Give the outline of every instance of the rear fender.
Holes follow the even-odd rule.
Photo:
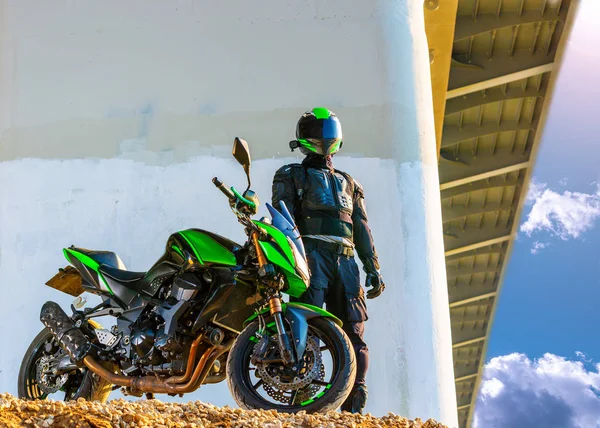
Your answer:
[[[290,324],[293,337],[293,343],[298,360],[303,356],[306,347],[308,332],[308,320],[316,318],[325,318],[329,319],[342,328],[343,322],[330,313],[318,307],[304,303],[292,302],[287,303],[282,303],[282,310],[285,318]],[[253,321],[260,315],[269,315],[269,309],[265,308],[259,314],[255,314],[251,317],[247,319],[244,325],[246,325]]]

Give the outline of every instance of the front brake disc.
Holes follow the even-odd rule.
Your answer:
[[[303,360],[292,369],[278,364],[258,364],[256,370],[256,374],[264,383],[263,387],[270,397],[282,403],[289,403],[289,397],[285,395],[297,390],[296,402],[301,402],[312,397],[321,387],[318,385],[311,385],[314,380],[323,380],[325,373],[324,365],[322,363],[322,358],[321,351],[315,339],[309,335]],[[293,373],[289,373],[291,369]]]

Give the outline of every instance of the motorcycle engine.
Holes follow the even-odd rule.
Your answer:
[[[135,323],[131,325],[131,359],[139,364],[146,365],[154,365],[162,363],[162,353],[155,348],[155,339],[158,326],[156,318],[152,316],[148,316],[144,317],[140,317]]]
[[[181,318],[185,313],[188,318],[192,312],[187,311],[198,301],[196,296],[203,298],[207,291],[202,288],[203,282],[191,274],[183,274],[176,278],[172,285],[164,289],[164,295],[159,297],[170,305],[165,307],[151,306],[139,316],[137,320],[129,326],[130,332],[130,361],[136,366],[145,370],[152,371],[163,370],[168,366],[173,370],[177,371],[183,357],[187,342],[191,341],[190,336],[185,336],[178,326],[185,324],[189,326],[193,319]]]

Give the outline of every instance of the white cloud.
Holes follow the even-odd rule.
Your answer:
[[[535,241],[531,250],[532,255],[533,254],[536,254],[543,249],[549,246],[549,244],[547,243],[536,241]]]
[[[526,355],[515,353],[508,355],[494,358],[485,366],[482,384],[478,397],[473,424],[474,428],[551,427],[563,428],[600,427],[600,365],[595,365],[593,370],[587,371],[582,361],[571,361],[566,358],[547,353],[540,359],[530,360]]]
[[[543,193],[547,186],[547,184],[538,182],[533,178],[530,183],[527,194],[526,198],[526,202],[531,204],[535,202]]]
[[[560,181],[559,179],[559,185],[563,186],[563,187],[567,185],[568,183],[568,179],[567,177],[563,177]]]
[[[577,358],[586,363],[591,364],[593,361],[593,359],[588,357],[586,354],[580,351],[576,351],[575,354],[577,357]]]
[[[565,240],[580,237],[582,233],[592,228],[596,220],[600,215],[600,186],[596,186],[596,193],[586,193],[565,191],[561,194],[547,188],[547,184],[532,181],[526,200],[528,204],[533,204],[525,222],[521,225],[520,230],[530,237],[535,233],[545,232],[552,236]],[[534,254],[549,244],[536,241],[532,250]]]
[[[500,380],[496,378],[492,378],[483,383],[480,392],[483,396],[488,397],[495,398],[501,393],[504,388],[504,384]]]

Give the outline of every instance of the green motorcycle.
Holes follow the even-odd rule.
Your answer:
[[[355,357],[349,340],[341,328],[341,321],[320,308],[301,303],[283,302],[282,293],[298,298],[307,290],[310,276],[303,245],[293,220],[285,206],[279,211],[267,204],[272,218],[253,219],[259,204],[258,196],[250,189],[250,154],[246,141],[235,138],[232,156],[245,168],[249,187],[241,194],[233,188],[229,189],[215,177],[213,183],[227,198],[231,208],[245,229],[248,240],[243,246],[206,230],[190,229],[171,234],[164,255],[146,272],[129,272],[115,253],[74,247],[64,249],[65,258],[72,264],[60,270],[46,285],[76,297],[69,317],[56,302],[45,302],[39,318],[45,327],[32,342],[23,359],[18,380],[19,396],[28,399],[60,398],[67,400],[81,398],[105,401],[112,390],[120,387],[124,394],[149,397],[156,393],[180,395],[194,391],[202,385],[226,381],[235,400],[244,409],[275,409],[282,412],[322,412],[337,409],[350,393],[356,373]],[[101,296],[102,302],[93,308],[86,307],[82,295],[85,291]],[[109,329],[104,328],[93,319],[102,316],[116,317],[116,324]]]

